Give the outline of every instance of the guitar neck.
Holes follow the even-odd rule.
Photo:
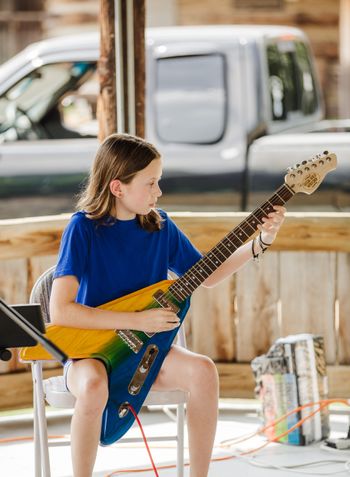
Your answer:
[[[181,277],[170,286],[168,291],[180,302],[184,300],[188,297],[229,257],[258,230],[258,225],[263,223],[262,219],[274,210],[274,205],[284,205],[294,194],[293,190],[284,183],[266,202],[256,209],[245,219],[231,231],[215,246],[194,265]]]

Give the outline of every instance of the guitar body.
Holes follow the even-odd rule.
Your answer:
[[[122,338],[117,331],[109,330],[81,329],[52,325],[48,325],[46,332],[46,337],[51,340],[72,359],[93,358],[99,359],[104,362],[109,376],[109,399],[103,415],[100,443],[106,445],[111,444],[124,435],[134,422],[133,415],[126,406],[130,403],[138,413],[157,375],[179,329],[149,335],[140,331],[125,330],[128,334]],[[102,305],[98,308],[122,312],[133,312],[162,306],[154,298],[155,292],[160,291],[166,294],[169,287],[174,281],[170,280],[163,281]],[[40,360],[52,360],[52,356],[40,345],[33,347],[22,348],[20,356],[25,361]],[[190,297],[180,303],[171,297],[173,303],[178,309],[177,314],[182,322],[185,317],[190,304]],[[132,346],[132,339],[136,340],[136,345]]]
[[[115,365],[109,375],[109,398],[103,414],[100,441],[102,445],[108,445],[113,443],[123,436],[126,431],[130,428],[134,421],[134,415],[128,410],[126,416],[120,417],[118,411],[123,403],[130,403],[138,413],[146,397],[159,372],[164,360],[168,353],[179,328],[170,331],[157,333],[147,340],[139,352],[136,354],[131,351],[128,355],[127,359],[121,359],[116,367]],[[129,387],[136,370],[138,370],[142,357],[146,355],[147,349],[157,349],[157,355],[151,366],[150,371],[139,393],[134,396],[130,394]],[[188,297],[181,305],[180,311],[177,314],[182,322],[185,317],[191,301]]]

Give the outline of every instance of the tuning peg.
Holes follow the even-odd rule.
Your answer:
[[[304,169],[305,171],[309,171],[310,169],[307,165]]]

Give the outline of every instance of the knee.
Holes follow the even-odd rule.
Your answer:
[[[192,364],[190,372],[190,381],[194,386],[199,387],[208,386],[216,389],[218,386],[218,374],[216,366],[212,359],[206,356],[198,355]]]
[[[108,387],[106,382],[99,377],[89,377],[79,388],[79,392],[76,397],[77,398],[77,402],[82,410],[86,413],[91,414],[98,415],[102,413],[107,403],[108,397]]]

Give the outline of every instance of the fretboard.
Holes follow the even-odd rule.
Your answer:
[[[285,184],[284,184],[265,202],[259,207],[253,211],[250,215],[231,231],[215,246],[194,265],[181,277],[174,282],[169,288],[167,293],[171,293],[180,303],[188,297],[229,257],[256,232],[259,224],[263,224],[262,218],[265,217],[274,210],[273,205],[284,205],[295,193]]]

